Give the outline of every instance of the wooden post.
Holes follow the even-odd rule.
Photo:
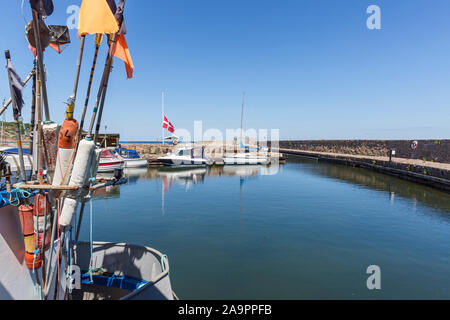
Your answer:
[[[38,138],[37,136],[38,142],[38,152],[37,157],[38,165],[37,163],[38,175],[39,183],[42,184],[44,183],[43,176],[43,168],[42,157],[43,157],[42,153],[43,149],[42,138],[42,112],[41,89],[41,74],[38,70],[37,81],[37,88],[36,92],[37,100],[37,128]]]

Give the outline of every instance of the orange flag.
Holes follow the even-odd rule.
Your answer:
[[[78,36],[89,34],[103,33],[108,34],[113,34],[119,31],[119,27],[116,19],[111,11],[109,6],[106,0],[83,0],[80,10],[79,17]]]
[[[116,57],[124,61],[127,74],[127,78],[129,79],[133,77],[134,67],[134,66],[130,53],[124,34],[118,34],[117,37],[117,41],[114,53],[112,54]]]

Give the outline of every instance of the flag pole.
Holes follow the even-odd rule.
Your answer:
[[[30,139],[30,153],[33,157],[33,161],[30,175],[31,179],[36,178],[36,174],[34,174],[38,171],[36,170],[37,166],[36,167],[37,161],[37,152],[35,148],[36,141],[37,137],[36,132],[36,96],[37,76],[34,72],[33,77],[32,98],[31,111],[30,130],[31,128]],[[34,62],[36,69],[36,59]]]
[[[164,116],[165,100],[165,92],[163,88],[162,93],[162,117],[161,115],[162,124],[161,122],[162,128],[162,137],[161,135],[162,140],[160,141],[162,141],[162,145],[164,145]]]
[[[26,175],[24,161],[21,136],[19,121],[18,122],[19,115],[19,111],[17,106],[17,102],[15,98],[15,95],[12,83],[11,75],[9,69],[8,71],[8,77],[13,108],[14,112],[14,120],[16,127],[16,137],[18,149],[19,158],[19,162],[21,174],[22,181],[25,182],[26,180]],[[9,50],[5,50],[5,57],[7,61],[7,65],[9,63],[11,59]]]
[[[39,34],[39,23],[40,19],[39,17],[39,13],[32,8],[31,7],[33,18],[33,25],[35,41],[36,45],[36,49],[38,64],[38,69],[40,74],[41,80],[42,91],[42,95],[44,103],[44,108],[46,121],[50,121],[50,116],[48,102],[47,94],[45,77],[43,61],[43,53],[41,44],[41,40]]]
[[[82,61],[83,56],[86,37],[86,35],[82,35],[80,45],[77,63],[75,77],[73,91],[72,95],[69,98],[67,103],[66,118],[68,120],[73,120],[73,117],[76,99],[78,87]]]
[[[94,128],[94,125],[101,100],[104,93],[104,87],[105,83],[109,80],[109,74],[111,70],[113,58],[113,55],[115,48],[117,33],[113,35],[112,44],[112,45],[108,52],[108,53],[105,66],[103,73],[102,78],[97,96],[96,102],[94,108],[89,127],[87,137],[92,138],[92,132]]]
[[[240,133],[241,135],[240,140],[240,144],[244,144],[242,143],[243,135],[243,121],[244,113],[245,97],[245,92],[243,92],[242,101],[241,118],[241,128]]]
[[[98,116],[97,123],[96,134],[95,132],[94,143],[95,143],[98,136],[98,131],[100,127],[101,120],[105,99],[105,97],[108,85],[109,78],[112,68],[114,55],[117,43],[117,37],[121,30],[123,19],[119,26],[119,30],[112,37],[110,50],[108,52],[107,60],[98,93],[97,98],[96,104],[91,118],[91,122],[88,131],[87,138],[92,139],[92,132],[97,114],[97,111],[99,107],[100,99],[102,99]],[[124,5],[126,0],[123,0]]]

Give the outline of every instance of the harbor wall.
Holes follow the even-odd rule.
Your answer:
[[[287,140],[279,142],[279,147],[284,149],[300,150],[318,152],[324,152],[338,154],[360,155],[367,156],[381,156],[385,157],[389,156],[389,150],[396,150],[395,158],[415,159],[443,163],[450,163],[450,139],[444,140],[417,140],[417,146],[414,150],[412,146],[413,140]]]

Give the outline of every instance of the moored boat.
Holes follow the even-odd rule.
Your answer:
[[[236,154],[230,155],[226,155],[223,157],[223,161],[225,165],[266,165],[270,163],[270,159],[266,156],[247,153],[238,153]]]
[[[100,160],[98,168],[98,172],[113,172],[118,169],[121,170],[124,168],[124,161],[120,159],[119,158],[112,150],[108,149],[103,149],[101,152]]]
[[[184,146],[165,156],[161,157],[156,160],[160,161],[164,166],[174,167],[172,168],[181,167],[204,167],[211,164],[211,160],[204,157],[204,148],[197,148],[190,146]]]
[[[16,173],[20,171],[20,160],[17,148],[9,148],[1,147],[0,149],[0,153],[4,155],[6,161],[10,164],[11,172]],[[32,157],[29,153],[28,149],[23,148],[23,156],[25,168],[26,171],[31,171],[33,166],[33,161]]]
[[[147,159],[142,158],[136,150],[132,150],[121,148],[115,148],[115,152],[117,153],[119,159],[123,161],[124,161],[124,168],[143,168],[148,166],[148,162]]]

